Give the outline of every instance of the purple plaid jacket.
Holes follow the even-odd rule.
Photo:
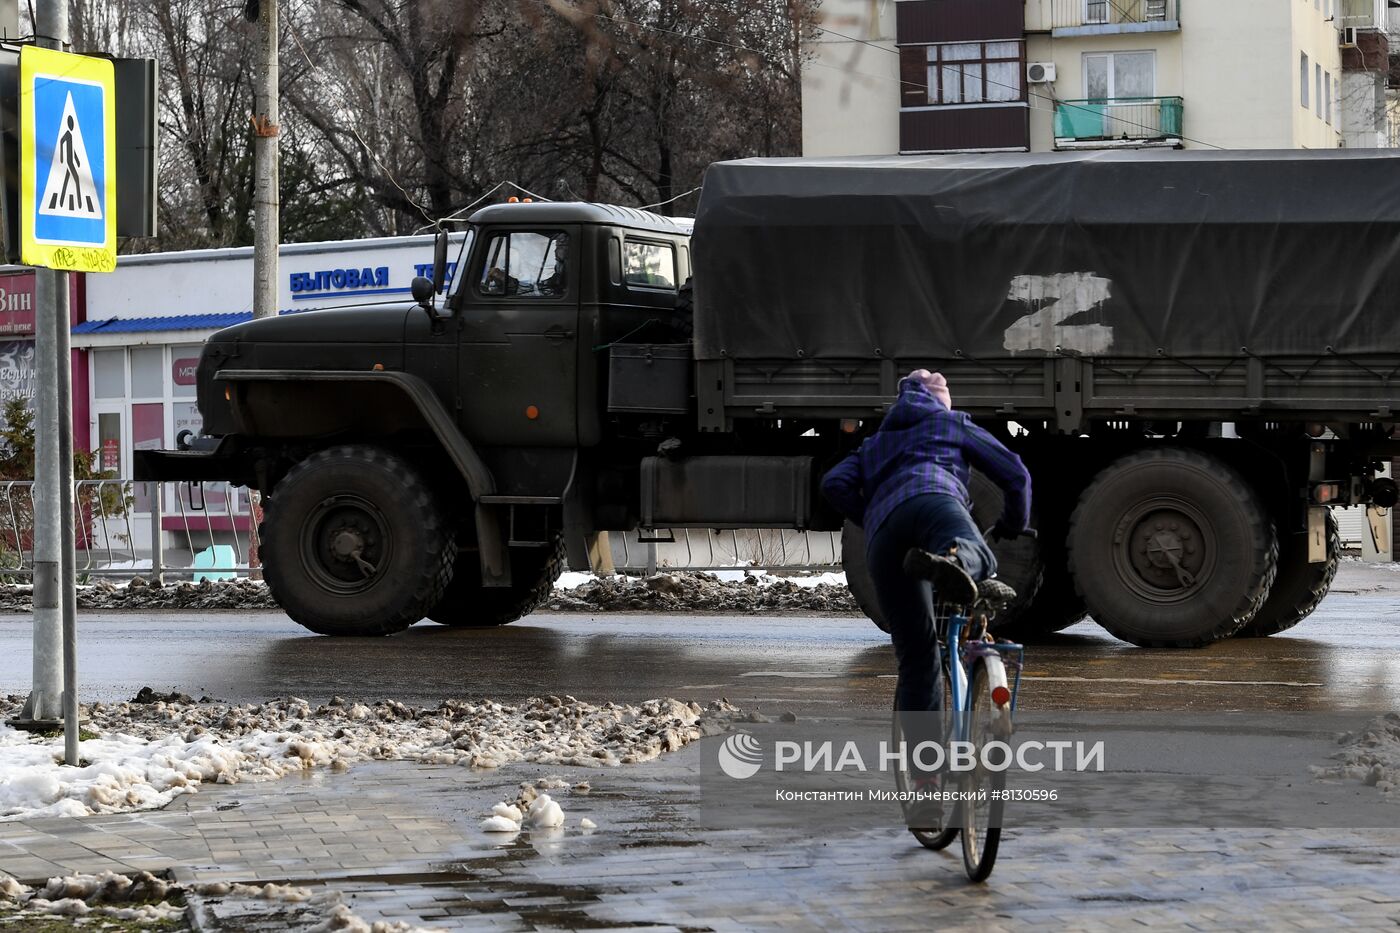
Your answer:
[[[952,496],[971,509],[968,485],[972,466],[983,472],[997,484],[1005,493],[1003,513],[998,526],[1012,533],[1028,527],[1030,504],[1030,476],[1019,457],[972,421],[966,413],[948,410],[916,380],[904,379],[900,384],[900,395],[876,433],[824,477],[821,491],[836,509],[872,536],[898,504],[917,496],[932,493]]]

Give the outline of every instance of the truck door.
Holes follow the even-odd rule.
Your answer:
[[[463,428],[474,442],[485,446],[576,447],[578,439],[577,398],[580,244],[578,227],[559,226],[524,229],[486,228],[481,233],[474,260],[461,287],[469,289],[461,306],[459,375]]]

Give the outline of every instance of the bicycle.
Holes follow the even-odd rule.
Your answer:
[[[947,848],[961,835],[964,869],[972,883],[984,882],[990,875],[997,857],[1004,811],[1005,770],[988,770],[980,752],[989,741],[1006,741],[1011,735],[1024,658],[1024,645],[995,639],[989,632],[989,622],[1004,605],[995,605],[989,600],[985,580],[972,607],[962,607],[940,601],[935,608],[935,620],[940,642],[942,665],[942,734],[947,749],[959,742],[969,743],[975,766],[961,773],[957,782],[957,801],[938,827],[908,827],[923,847],[937,851]],[[897,758],[896,786],[908,820],[910,809],[908,800],[917,780],[908,770],[912,753]],[[892,748],[901,748],[905,739],[898,709],[893,715]],[[1015,674],[1008,681],[1008,668]]]

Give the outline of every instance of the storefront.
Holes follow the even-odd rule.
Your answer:
[[[19,399],[32,409],[36,392],[34,343],[35,325],[35,277],[32,269],[0,266],[0,404]],[[75,448],[81,451],[89,451],[89,425],[88,364],[84,350],[75,349],[72,356]],[[70,320],[75,329],[84,321],[83,276],[70,276]]]

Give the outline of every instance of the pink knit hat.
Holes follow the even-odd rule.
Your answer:
[[[947,409],[952,410],[951,397],[946,379],[941,373],[931,372],[925,369],[919,369],[910,373],[908,378],[920,381],[929,393],[941,402]]]

